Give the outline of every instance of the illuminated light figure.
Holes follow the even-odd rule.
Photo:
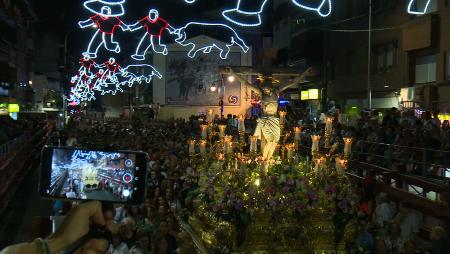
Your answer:
[[[155,76],[162,80],[162,76],[153,66],[146,64],[142,64],[140,65],[130,65],[123,69],[123,76],[128,78],[128,80],[122,84],[128,84],[129,88],[130,87],[136,82],[140,84],[144,81],[149,84],[152,80],[154,75]],[[142,74],[141,75],[137,75],[129,70],[134,68],[143,68],[143,72],[146,73],[151,73],[146,75]]]
[[[145,60],[145,55],[148,50],[152,48],[154,52],[159,53],[166,55],[168,54],[167,46],[161,43],[161,38],[165,30],[172,34],[176,31],[168,22],[163,19],[159,17],[159,13],[156,9],[151,9],[148,15],[133,25],[129,25],[128,28],[131,32],[144,28],[147,30],[143,35],[138,45],[135,54],[131,57],[136,60]]]
[[[122,16],[126,13],[125,12],[123,5],[126,1],[124,0],[89,0],[84,2],[84,7],[91,12],[96,14],[101,15],[102,13],[101,9],[106,5],[110,7],[112,11],[111,10],[111,14],[105,16],[108,17],[115,17]]]
[[[423,11],[418,10],[414,10],[414,8],[417,6],[417,2],[420,0],[410,0],[409,4],[408,5],[408,12],[409,14],[418,15],[422,15],[427,13],[429,6],[431,2],[431,0],[426,0],[427,1],[424,7]]]
[[[292,0],[293,3],[297,6],[304,9],[308,10],[315,11],[322,17],[326,17],[330,15],[332,11],[332,4],[331,0],[321,0],[321,4],[317,7],[315,7],[310,4],[308,4],[304,3],[304,0]]]
[[[252,27],[261,25],[262,21],[261,15],[268,1],[269,0],[238,0],[236,8],[226,10],[222,12],[223,17],[229,21],[237,25],[242,26]],[[316,0],[321,3],[316,7],[311,4],[311,0],[306,1],[307,3],[303,0],[291,0],[293,4],[299,7],[307,10],[316,11],[321,17],[326,17],[330,15],[332,11],[332,5],[331,0]]]
[[[237,45],[246,53],[248,52],[249,48],[245,43],[233,29],[229,26],[222,24],[204,23],[194,22],[190,22],[183,27],[179,29],[177,29],[175,33],[179,36],[175,41],[184,47],[191,47],[191,49],[188,53],[189,58],[194,58],[199,51],[206,54],[210,54],[213,48],[217,48],[220,52],[220,58],[227,59],[231,46]],[[200,27],[202,31],[206,31],[210,30],[214,32],[219,34],[228,36],[229,41],[221,43],[222,44],[213,43],[197,45],[195,41],[192,41],[187,38],[187,34],[191,34],[191,30],[197,31]]]
[[[112,52],[119,53],[121,49],[118,42],[114,41],[114,35],[119,27],[125,32],[128,28],[118,17],[123,15],[123,11],[115,13],[112,10],[111,3],[105,1],[99,0],[94,1],[88,1],[92,3],[97,2],[105,5],[101,7],[100,12],[94,11],[93,9],[87,8],[87,9],[96,14],[85,21],[81,21],[77,24],[82,28],[92,27],[97,29],[97,30],[91,39],[87,49],[83,54],[83,55],[93,59],[97,57],[98,50],[103,47],[107,50]],[[124,2],[118,2],[122,4]],[[86,8],[86,2],[85,5]]]
[[[196,2],[196,0],[184,0],[186,3],[191,4]]]
[[[254,4],[255,0],[238,0],[236,8],[228,10],[223,11],[222,14],[227,20],[237,25],[244,26],[259,26],[262,22],[261,15],[268,0],[259,0],[260,3],[255,10]]]
[[[117,74],[121,73],[124,71],[114,58],[111,58],[98,67],[102,69],[100,69],[97,75],[97,80],[94,87],[95,90],[102,92],[102,96],[108,93],[116,94],[118,90],[123,91],[120,87],[120,83],[118,79]],[[107,87],[110,90],[106,90]],[[110,88],[114,87],[114,89]]]

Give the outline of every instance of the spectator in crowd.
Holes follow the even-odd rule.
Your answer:
[[[446,232],[442,227],[436,226],[432,228],[430,235],[430,239],[432,243],[433,254],[445,254],[450,253],[450,244],[448,236]]]
[[[118,235],[113,235],[113,237],[111,241],[111,243],[107,251],[107,254],[129,254],[129,249],[127,245],[122,241],[121,236],[117,234]]]

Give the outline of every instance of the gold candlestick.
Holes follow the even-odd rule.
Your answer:
[[[319,153],[319,142],[321,138],[321,136],[317,135],[313,135],[312,136],[311,135],[312,143],[311,151],[313,158],[317,156]]]
[[[201,138],[206,140],[207,139],[207,135],[208,125],[202,125],[200,126],[201,130]]]
[[[348,159],[351,155],[351,151],[352,143],[353,142],[352,138],[350,138],[346,137],[348,138],[343,138],[345,144],[344,149],[344,157]]]
[[[332,132],[332,126],[334,118],[332,117],[326,117],[325,122],[326,123],[325,128],[325,145],[324,143],[325,148],[330,148],[330,139]]]
[[[285,126],[285,118],[287,114],[288,113],[284,111],[280,111],[279,113],[280,119],[280,126],[281,130],[283,130]]]
[[[301,142],[301,129],[302,131],[301,127],[294,127],[294,137],[295,145],[295,149],[298,150],[300,142]]]
[[[226,125],[220,125],[218,126],[219,128],[219,137],[222,138],[226,135],[225,134]]]

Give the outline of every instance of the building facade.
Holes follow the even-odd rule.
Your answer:
[[[432,0],[425,15],[412,15],[407,12],[408,1],[392,1],[372,0],[372,8],[370,36],[370,51],[369,46],[369,1],[353,0],[345,0],[336,5],[333,20],[325,31],[327,40],[326,45],[328,51],[326,56],[328,71],[326,77],[328,96],[341,104],[343,108],[367,107],[368,99],[369,83],[372,97],[372,108],[379,108],[402,107],[449,112],[450,92],[450,35],[448,31],[450,27],[450,7],[447,1]],[[427,1],[417,0],[415,8],[422,10]]]

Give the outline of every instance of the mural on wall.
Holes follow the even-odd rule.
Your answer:
[[[187,56],[186,52],[180,51],[178,52],[173,52],[167,56],[166,90],[166,104],[171,105],[202,106],[219,106],[220,96],[224,97],[223,101],[225,106],[240,106],[241,102],[241,85],[238,81],[228,82],[226,78],[222,80],[222,76],[218,74],[220,66],[226,65],[241,66],[241,53],[235,52],[230,52],[227,59],[219,59],[216,54],[204,54],[192,59]],[[222,83],[225,88],[222,94]]]

